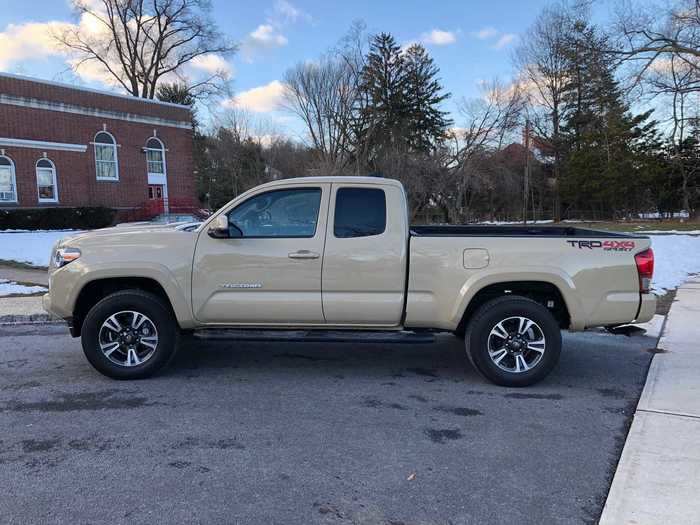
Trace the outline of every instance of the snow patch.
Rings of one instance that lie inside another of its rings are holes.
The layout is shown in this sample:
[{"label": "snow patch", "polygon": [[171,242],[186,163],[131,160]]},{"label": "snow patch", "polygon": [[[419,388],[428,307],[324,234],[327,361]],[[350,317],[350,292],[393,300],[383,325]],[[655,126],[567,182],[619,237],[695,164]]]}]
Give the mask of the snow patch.
[{"label": "snow patch", "polygon": [[78,232],[75,230],[37,231],[22,231],[2,230],[0,233],[0,260],[15,261],[33,266],[44,267],[48,266],[52,247],[58,240]]},{"label": "snow patch", "polygon": [[0,297],[12,295],[27,295],[45,292],[48,291],[46,287],[40,286],[30,286],[19,284],[15,282],[4,279],[0,279]]},{"label": "snow patch", "polygon": [[639,234],[657,234],[661,235],[665,234],[670,235],[700,235],[700,230],[640,230],[632,233]]},{"label": "snow patch", "polygon": [[662,295],[679,286],[692,274],[700,273],[700,237],[684,233],[683,234],[665,235],[649,235],[654,253],[654,273],[652,281],[653,289],[657,294]]}]

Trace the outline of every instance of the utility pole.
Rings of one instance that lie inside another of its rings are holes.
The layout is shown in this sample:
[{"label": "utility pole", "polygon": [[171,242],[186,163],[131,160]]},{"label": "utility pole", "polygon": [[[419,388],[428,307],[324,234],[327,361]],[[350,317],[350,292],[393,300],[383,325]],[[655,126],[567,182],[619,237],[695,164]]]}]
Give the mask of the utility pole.
[{"label": "utility pole", "polygon": [[524,136],[525,148],[525,163],[523,185],[523,203],[522,214],[523,224],[527,224],[527,213],[529,190],[530,166],[530,138],[529,119],[526,119]]}]

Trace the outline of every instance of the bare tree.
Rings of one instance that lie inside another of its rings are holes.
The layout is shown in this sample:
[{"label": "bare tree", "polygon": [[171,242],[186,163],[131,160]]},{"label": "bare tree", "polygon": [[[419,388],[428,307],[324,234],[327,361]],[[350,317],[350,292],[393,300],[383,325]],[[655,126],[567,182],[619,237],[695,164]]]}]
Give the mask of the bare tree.
[{"label": "bare tree", "polygon": [[660,10],[658,5],[642,4],[638,1],[625,0],[620,2],[614,26],[617,39],[617,48],[610,51],[623,61],[633,65],[633,79],[635,84],[639,83],[647,72],[658,68],[660,63],[663,68],[673,57],[677,62],[677,68],[683,63],[694,79],[684,85],[684,89],[692,91],[700,91],[700,0],[668,0],[665,11]]},{"label": "bare tree", "polygon": [[355,20],[346,34],[332,52],[340,60],[350,69],[349,77],[352,83],[352,89],[354,96],[354,110],[352,116],[350,129],[351,141],[354,145],[353,158],[355,176],[359,175],[367,169],[369,162],[369,156],[374,127],[366,110],[370,103],[369,93],[362,89],[362,74],[366,66],[370,37],[367,32],[366,25],[362,20]]},{"label": "bare tree", "polygon": [[506,139],[520,126],[525,100],[522,88],[517,82],[505,88],[499,81],[495,80],[482,86],[482,94],[479,98],[461,101],[459,110],[463,120],[463,127],[452,132],[452,149],[454,156],[450,164],[451,177],[442,183],[452,187],[451,192],[442,187],[441,193],[450,193],[452,197],[450,214],[452,220],[461,221],[465,219],[465,211],[470,208],[469,201],[470,191],[477,187],[495,187],[499,184],[491,176],[493,172],[484,170],[484,153],[501,150]]},{"label": "bare tree", "polygon": [[663,10],[656,4],[625,1],[620,2],[614,25],[617,46],[609,52],[629,67],[630,88],[639,88],[657,103],[658,112],[667,117],[671,161],[681,179],[681,206],[691,214],[698,213],[693,208],[694,197],[699,190],[693,184],[700,166],[688,162],[688,151],[691,125],[698,122],[700,113],[700,0],[667,0]]},{"label": "bare tree", "polygon": [[[688,145],[687,140],[690,135],[688,131],[692,124],[697,125],[700,116],[698,104],[697,94],[688,89],[688,85],[694,82],[693,70],[689,67],[685,61],[681,62],[677,57],[671,57],[666,73],[667,79],[661,89],[671,94],[671,124],[670,139],[672,146],[672,154],[671,159],[681,177],[681,188],[682,208],[693,217],[697,212],[691,204],[693,195],[698,191],[691,183],[700,168],[697,163],[688,163],[686,152]],[[690,147],[698,147],[694,145]]]},{"label": "bare tree", "polygon": [[572,6],[561,3],[544,9],[522,40],[522,45],[516,50],[515,60],[524,82],[528,89],[530,105],[535,109],[540,109],[545,112],[546,118],[534,121],[541,124],[539,131],[540,137],[549,143],[553,156],[553,167],[554,221],[561,220],[561,205],[559,191],[561,174],[562,152],[561,130],[564,95],[567,89],[569,69],[567,46],[570,40],[570,32],[575,18],[583,15],[578,11],[586,8],[580,5]]},{"label": "bare tree", "polygon": [[[169,77],[184,80],[184,67],[213,54],[225,56],[235,51],[236,46],[224,39],[209,16],[210,4],[207,0],[72,0],[73,11],[81,21],[88,20],[87,24],[73,26],[54,36],[65,49],[75,55],[74,69],[94,64],[118,85],[134,96],[153,99],[159,82]],[[225,70],[208,67],[210,73],[202,80],[187,83],[191,93],[202,96],[222,91],[226,86],[227,75]]]},{"label": "bare tree", "polygon": [[316,151],[319,163],[318,168],[327,174],[335,174],[343,172],[350,160],[351,136],[351,129],[357,93],[357,83],[353,69],[344,61],[333,55],[326,55],[316,62],[301,63],[286,72],[284,83],[285,87],[285,105],[292,112],[301,118],[307,129],[312,146]]}]

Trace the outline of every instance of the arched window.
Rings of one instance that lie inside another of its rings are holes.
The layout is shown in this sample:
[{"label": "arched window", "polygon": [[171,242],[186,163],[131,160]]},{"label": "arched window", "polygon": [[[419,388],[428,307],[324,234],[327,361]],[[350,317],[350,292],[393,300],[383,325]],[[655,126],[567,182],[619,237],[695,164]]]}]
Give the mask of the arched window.
[{"label": "arched window", "polygon": [[38,202],[58,202],[58,194],[55,165],[49,160],[44,158],[36,162],[36,171],[38,195]]},{"label": "arched window", "polygon": [[147,164],[147,173],[150,175],[166,175],[165,156],[165,149],[163,144],[159,139],[152,137],[147,142],[146,148]]},{"label": "arched window", "polygon": [[0,203],[16,203],[17,201],[15,170],[14,164],[10,158],[6,156],[0,156]]},{"label": "arched window", "polygon": [[117,145],[113,136],[107,132],[103,131],[96,134],[94,141],[96,169],[96,176],[97,180],[108,180],[115,181],[119,180],[118,166]]}]

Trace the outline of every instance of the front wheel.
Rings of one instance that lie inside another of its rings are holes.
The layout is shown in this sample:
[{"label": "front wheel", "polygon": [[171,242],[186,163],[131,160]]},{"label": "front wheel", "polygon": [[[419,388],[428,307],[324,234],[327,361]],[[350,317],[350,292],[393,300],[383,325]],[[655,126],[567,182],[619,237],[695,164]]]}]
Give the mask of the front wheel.
[{"label": "front wheel", "polygon": [[490,381],[503,386],[518,387],[531,385],[541,380],[548,375],[558,362],[561,349],[561,333],[558,323],[551,313],[542,305],[526,297],[508,296],[495,299],[486,303],[479,308],[469,323],[465,337],[465,343],[469,359],[477,370]]},{"label": "front wheel", "polygon": [[112,294],[102,299],[90,310],[83,323],[81,332],[82,346],[88,361],[102,374],[115,379],[139,379],[151,376],[167,364],[174,355],[177,347],[178,335],[177,323],[167,304],[158,296],[138,290],[124,290]]}]

